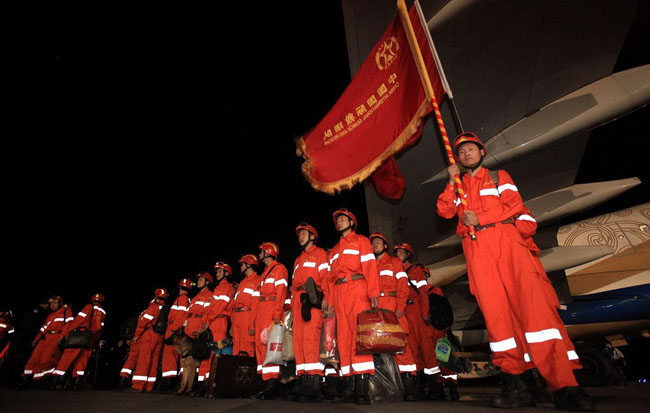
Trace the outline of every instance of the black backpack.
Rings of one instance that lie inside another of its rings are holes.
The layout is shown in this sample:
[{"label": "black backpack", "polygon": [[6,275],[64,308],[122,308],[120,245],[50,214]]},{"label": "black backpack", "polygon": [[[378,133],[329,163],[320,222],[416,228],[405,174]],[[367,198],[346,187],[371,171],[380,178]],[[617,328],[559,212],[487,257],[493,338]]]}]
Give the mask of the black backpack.
[{"label": "black backpack", "polygon": [[438,330],[444,330],[448,328],[453,324],[454,320],[453,312],[450,303],[446,297],[435,294],[430,294],[429,297],[430,312],[432,325]]},{"label": "black backpack", "polygon": [[165,334],[168,322],[168,317],[170,309],[170,305],[166,305],[160,310],[158,318],[156,322],[153,327],[154,332],[162,335]]},{"label": "black backpack", "polygon": [[137,326],[139,315],[134,315],[123,322],[120,327],[119,334],[120,338],[126,340],[132,339],[135,333]]}]

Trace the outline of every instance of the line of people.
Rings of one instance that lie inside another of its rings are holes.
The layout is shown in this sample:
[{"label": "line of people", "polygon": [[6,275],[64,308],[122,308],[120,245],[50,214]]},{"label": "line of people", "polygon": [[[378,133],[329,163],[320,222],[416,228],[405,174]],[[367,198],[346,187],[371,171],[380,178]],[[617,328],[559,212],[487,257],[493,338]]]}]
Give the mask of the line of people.
[{"label": "line of people", "polygon": [[[78,388],[82,382],[93,349],[98,341],[102,331],[106,314],[102,305],[105,299],[103,293],[96,293],[91,296],[89,303],[82,308],[75,317],[69,305],[65,303],[61,296],[50,296],[47,304],[50,312],[36,335],[31,342],[32,352],[24,367],[21,377],[21,387],[25,388],[30,386],[53,389],[63,387],[64,379],[70,379],[72,388]],[[9,349],[10,344],[5,347],[5,351]]]},{"label": "line of people", "polygon": [[[408,333],[408,345],[403,353],[394,355],[405,390],[405,401],[422,399],[437,400],[445,397],[443,382],[448,384],[451,400],[458,400],[457,375],[452,371],[441,372],[436,359],[435,342],[446,333],[432,328],[428,294],[442,294],[441,290],[427,283],[428,268],[412,263],[414,251],[408,243],[399,243],[394,246],[397,258],[388,254],[389,244],[385,235],[376,232],[368,238],[355,232],[358,220],[348,209],[340,209],[333,213],[334,225],[340,236],[339,241],[329,252],[318,246],[318,231],[311,224],[301,223],[295,230],[301,253],[294,263],[292,275],[278,259],[280,253],[278,245],[272,242],[261,242],[257,255],[245,254],[238,262],[242,278],[239,284],[232,284],[232,266],[222,262],[215,263],[214,274],[202,272],[197,275],[195,296],[190,300],[191,280],[180,280],[178,296],[169,309],[165,331],[155,331],[169,294],[164,288],[157,289],[148,307],[140,314],[128,357],[121,371],[122,385],[134,391],[151,391],[160,372],[159,390],[203,394],[215,354],[211,349],[200,356],[196,351],[210,342],[217,352],[232,345],[232,354],[256,357],[257,372],[265,383],[255,398],[266,400],[278,397],[280,390],[281,365],[265,362],[267,348],[263,332],[274,324],[281,324],[285,310],[293,310],[293,348],[295,356],[295,376],[299,377],[293,398],[301,402],[315,402],[323,399],[322,385],[325,381],[331,399],[336,403],[370,403],[369,378],[375,371],[373,356],[356,354],[357,316],[365,310],[382,308],[395,313],[403,330]],[[323,364],[319,359],[323,315],[335,315],[337,322],[336,338],[340,360],[338,368]]]}]

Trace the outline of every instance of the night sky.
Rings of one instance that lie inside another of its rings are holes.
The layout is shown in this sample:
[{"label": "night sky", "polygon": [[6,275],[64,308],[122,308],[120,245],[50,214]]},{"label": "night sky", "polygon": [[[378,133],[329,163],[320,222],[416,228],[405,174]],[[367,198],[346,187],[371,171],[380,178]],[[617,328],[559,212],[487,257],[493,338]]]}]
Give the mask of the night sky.
[{"label": "night sky", "polygon": [[[224,260],[234,266],[239,256],[256,250],[260,241],[276,241],[281,248],[280,261],[290,268],[299,251],[293,229],[303,219],[315,225],[321,233],[321,245],[329,249],[337,240],[330,214],[342,205],[358,213],[362,233],[368,233],[362,186],[334,198],[312,190],[303,178],[293,140],[318,122],[340,95],[350,80],[341,8],[339,1],[303,2],[296,8],[284,2],[184,4],[171,7],[155,2],[132,4],[127,8],[111,3],[99,5],[87,1],[77,5],[54,1],[36,6],[19,1],[6,6],[8,113],[3,126],[2,157],[1,271],[0,310],[10,308],[18,315],[55,293],[63,295],[78,311],[93,292],[102,291],[107,297],[107,331],[111,336],[124,319],[143,310],[157,287],[175,288],[178,280],[212,268],[215,261]],[[647,109],[634,117],[646,134],[649,129]],[[598,138],[586,153],[600,154]],[[633,44],[633,59],[646,48]],[[591,173],[582,170],[579,179],[588,181]]]}]

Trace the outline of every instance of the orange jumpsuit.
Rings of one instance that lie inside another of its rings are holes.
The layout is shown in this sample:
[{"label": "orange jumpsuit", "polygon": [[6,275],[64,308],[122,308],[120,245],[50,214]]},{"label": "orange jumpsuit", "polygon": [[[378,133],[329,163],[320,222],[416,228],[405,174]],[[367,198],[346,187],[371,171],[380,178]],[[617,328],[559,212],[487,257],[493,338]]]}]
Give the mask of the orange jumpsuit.
[{"label": "orange jumpsuit", "polygon": [[33,379],[39,379],[48,374],[52,373],[61,355],[58,346],[59,341],[63,338],[63,329],[66,323],[71,322],[74,318],[69,307],[63,306],[47,317],[39,332],[35,338],[38,342],[30,358],[26,364],[24,370],[24,375],[33,375]]},{"label": "orange jumpsuit", "polygon": [[417,367],[418,371],[422,370],[427,375],[432,375],[440,373],[435,352],[435,345],[432,340],[433,328],[424,324],[424,317],[429,316],[428,286],[425,272],[418,266],[407,263],[405,269],[408,276],[409,292],[405,314],[409,323],[410,332],[408,344],[411,348]]},{"label": "orange jumpsuit", "polygon": [[[405,314],[407,303],[406,303],[409,293],[410,288],[407,281],[407,275],[400,260],[385,253],[377,260],[377,264],[379,273],[379,308],[387,309],[394,312],[398,310]],[[395,360],[400,372],[405,373],[417,374],[417,369],[411,346],[407,345],[404,352],[400,354],[395,354]],[[405,315],[398,319],[401,326],[408,335],[409,332],[409,324]],[[413,336],[409,335],[408,340],[411,340]]]},{"label": "orange jumpsuit", "polygon": [[10,340],[11,336],[14,332],[14,328],[10,318],[0,317],[0,360],[2,360],[8,353],[10,346]]},{"label": "orange jumpsuit", "polygon": [[[522,374],[527,368],[523,355],[529,350],[534,365],[547,382],[552,392],[567,386],[577,386],[561,331],[562,322],[555,308],[549,305],[544,289],[545,279],[517,228],[508,221],[525,209],[517,188],[508,173],[502,169],[498,171],[498,188],[493,183],[486,168],[482,168],[472,177],[465,173],[462,178],[469,210],[475,211],[480,226],[476,234],[476,240],[470,240],[468,227],[459,218],[456,233],[463,238],[463,249],[466,258],[470,289],[476,298],[485,320],[494,364],[498,366],[507,374]],[[438,214],[445,218],[452,218],[457,214],[461,214],[460,201],[456,196],[453,185],[448,184],[438,199],[437,206]]]},{"label": "orange jumpsuit", "polygon": [[[157,321],[162,306],[158,304],[154,300],[144,312],[140,315],[134,336],[136,347],[136,358],[132,381],[132,388],[140,391],[144,390],[149,391],[153,389],[157,375],[159,358],[162,345],[162,335],[155,332],[153,328]],[[130,352],[127,364],[132,356]]]},{"label": "orange jumpsuit", "polygon": [[[186,292],[182,292],[175,300],[170,309],[168,316],[168,323],[163,341],[168,341],[171,337],[173,332],[181,328],[187,316],[190,300]],[[176,377],[179,373],[180,356],[174,348],[173,344],[168,344],[164,343],[162,353],[162,377]]]},{"label": "orange jumpsuit", "polygon": [[283,319],[283,314],[288,285],[287,279],[288,275],[286,267],[277,261],[274,261],[267,266],[261,275],[258,295],[253,301],[253,314],[255,314],[253,325],[248,326],[255,329],[255,342],[257,362],[257,370],[262,376],[263,380],[268,380],[279,377],[280,373],[280,366],[276,364],[263,364],[266,356],[266,344],[261,343],[260,335],[265,328],[273,324],[273,319]]},{"label": "orange jumpsuit", "polygon": [[[377,265],[371,244],[367,238],[352,231],[346,237],[341,237],[339,241],[329,252],[330,261],[330,279],[334,284],[330,290],[330,300],[336,314],[338,347],[340,359],[340,369],[341,375],[346,376],[364,374],[374,374],[375,369],[372,355],[356,355],[357,326],[357,316],[362,312],[370,309],[370,297],[379,298],[379,285]],[[353,275],[364,277],[353,281]]]},{"label": "orange jumpsuit", "polygon": [[253,273],[245,277],[240,283],[234,296],[232,318],[233,355],[240,355],[240,353],[245,353],[251,357],[255,357],[255,335],[249,335],[249,329],[253,323],[252,310],[254,300],[259,294],[259,287],[261,279],[258,273]]},{"label": "orange jumpsuit", "polygon": [[[539,258],[540,249],[535,243],[532,237],[536,232],[537,228],[537,223],[531,211],[525,206],[524,211],[515,219],[515,226],[521,234],[524,241],[530,250],[539,274],[545,282],[541,283],[543,287],[543,291],[549,304],[559,310],[561,306],[552,283],[548,277]],[[567,357],[570,361],[574,370],[582,368],[579,358],[574,345],[569,337],[564,324],[558,327],[567,350]],[[526,362],[532,364],[529,353],[525,353],[524,358]]]},{"label": "orange jumpsuit", "polygon": [[304,285],[309,276],[313,279],[316,285],[323,292],[325,301],[329,295],[328,288],[329,267],[327,253],[321,248],[313,245],[307,250],[302,252],[295,262],[292,278],[292,293],[291,306],[293,313],[293,342],[296,366],[296,374],[301,375],[305,374],[322,376],[325,367],[319,360],[319,348],[323,314],[320,308],[311,308],[311,321],[305,322],[301,315],[302,304],[301,296],[306,293]]},{"label": "orange jumpsuit", "polygon": [[[234,295],[234,289],[232,285],[227,279],[223,278],[214,289],[209,301],[208,312],[207,310],[205,321],[212,334],[214,342],[223,340],[227,337],[228,320],[232,311],[232,299]],[[214,352],[211,352],[210,357],[201,361],[198,375],[199,381],[209,378],[210,364],[214,357]]]},{"label": "orange jumpsuit", "polygon": [[68,323],[64,328],[63,334],[64,336],[77,328],[84,328],[92,332],[92,336],[89,348],[69,348],[65,349],[53,373],[56,376],[64,376],[70,367],[72,367],[72,377],[79,377],[84,375],[88,361],[92,353],[92,351],[101,334],[106,314],[105,310],[99,305],[95,304],[87,304],[77,315],[72,322]]}]

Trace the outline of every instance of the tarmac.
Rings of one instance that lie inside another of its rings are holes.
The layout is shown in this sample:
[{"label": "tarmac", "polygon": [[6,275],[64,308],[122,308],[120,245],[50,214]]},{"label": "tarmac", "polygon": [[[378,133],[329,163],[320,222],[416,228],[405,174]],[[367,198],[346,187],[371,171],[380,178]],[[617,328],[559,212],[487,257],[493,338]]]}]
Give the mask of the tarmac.
[{"label": "tarmac", "polygon": [[[206,412],[375,412],[428,412],[432,411],[451,412],[477,412],[488,411],[495,413],[499,410],[487,408],[490,398],[499,393],[498,387],[460,387],[461,400],[457,402],[448,401],[426,402],[378,403],[368,405],[319,403],[303,404],[283,400],[261,401],[250,399],[210,399],[194,397],[157,394],[138,394],[106,390],[68,391],[47,391],[35,390],[21,391],[0,389],[0,412],[64,412],[68,413],[83,412],[155,412],[159,413]],[[586,388],[587,392],[595,401],[599,412],[633,413],[642,412],[650,412],[650,384],[632,383],[624,387],[610,387]],[[558,411],[549,403],[525,411]]]}]

